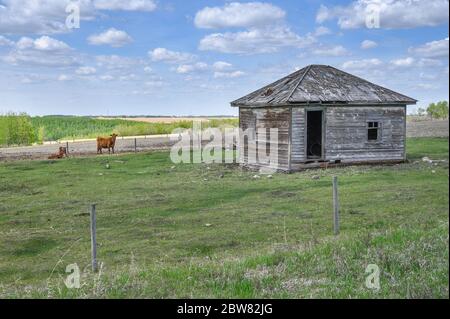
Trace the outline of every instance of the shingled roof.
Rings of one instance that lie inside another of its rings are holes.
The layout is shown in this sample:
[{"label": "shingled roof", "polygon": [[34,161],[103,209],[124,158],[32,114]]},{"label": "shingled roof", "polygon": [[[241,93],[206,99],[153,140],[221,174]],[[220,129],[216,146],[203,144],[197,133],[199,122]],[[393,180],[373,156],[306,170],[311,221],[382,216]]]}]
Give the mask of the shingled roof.
[{"label": "shingled roof", "polygon": [[279,106],[283,105],[309,103],[376,104],[414,104],[418,101],[380,86],[330,66],[322,65],[310,65],[283,78],[269,85],[231,103],[232,106],[260,107],[265,106]]}]

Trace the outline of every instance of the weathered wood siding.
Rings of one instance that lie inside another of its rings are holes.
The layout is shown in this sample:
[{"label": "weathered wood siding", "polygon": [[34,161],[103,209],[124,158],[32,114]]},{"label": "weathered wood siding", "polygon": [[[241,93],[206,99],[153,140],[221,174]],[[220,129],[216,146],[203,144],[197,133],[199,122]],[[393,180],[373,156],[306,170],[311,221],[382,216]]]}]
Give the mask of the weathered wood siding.
[{"label": "weathered wood siding", "polygon": [[[326,129],[325,160],[340,160],[348,162],[395,160],[400,160],[404,159],[405,153],[405,140],[406,134],[405,130],[406,110],[406,106],[378,107],[380,106],[366,107],[351,107],[338,106],[334,107],[327,107],[326,112]],[[381,138],[377,141],[368,141],[367,121],[376,121],[381,123]]]},{"label": "weathered wood siding", "polygon": [[[278,128],[278,170],[289,170],[290,127],[291,119],[291,115],[290,108],[286,107],[278,107],[276,108],[240,108],[240,128],[244,131],[249,128],[254,128],[256,132],[260,129]],[[245,145],[248,151],[241,155],[241,163],[257,168],[264,167],[268,165],[259,163],[257,154],[259,145],[266,147],[266,139],[256,133],[256,139],[257,142],[256,147],[250,144]],[[257,163],[249,163],[249,156],[257,159]]]},{"label": "weathered wood siding", "polygon": [[305,146],[305,138],[306,134],[305,127],[305,109],[302,107],[292,107],[292,128],[291,132],[292,136],[291,139],[292,143],[291,158],[293,163],[306,161]]}]

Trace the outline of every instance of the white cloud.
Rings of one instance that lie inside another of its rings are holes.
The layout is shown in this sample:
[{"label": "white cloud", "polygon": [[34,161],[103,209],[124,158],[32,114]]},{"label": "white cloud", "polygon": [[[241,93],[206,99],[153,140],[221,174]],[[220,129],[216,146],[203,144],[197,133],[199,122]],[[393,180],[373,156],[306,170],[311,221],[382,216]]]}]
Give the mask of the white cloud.
[{"label": "white cloud", "polygon": [[230,72],[215,72],[214,74],[214,78],[236,78],[241,77],[246,74],[245,73],[241,71],[234,71]]},{"label": "white cloud", "polygon": [[228,63],[229,62],[218,61],[213,64],[213,69],[219,71],[227,70],[228,69],[232,68],[232,64]]},{"label": "white cloud", "polygon": [[4,56],[0,57],[0,59],[10,64],[15,65],[25,64],[30,65],[36,65],[52,67],[62,67],[73,66],[79,64],[79,58],[67,44],[63,42],[47,36],[43,36],[36,39],[25,37],[20,38],[17,42],[11,45],[11,50]]},{"label": "white cloud", "polygon": [[319,10],[316,16],[316,22],[321,23],[327,20],[336,19],[340,28],[345,29],[363,28],[366,27],[366,19],[373,11],[378,11],[380,19],[380,28],[410,28],[426,26],[433,26],[448,23],[449,19],[448,13],[449,9],[448,0],[434,0],[422,1],[400,0],[357,0],[346,6],[337,6],[329,8],[322,5]]},{"label": "white cloud", "polygon": [[144,67],[143,71],[146,73],[152,73],[153,71],[153,69],[149,66],[145,66],[147,67]]},{"label": "white cloud", "polygon": [[357,70],[373,68],[379,67],[383,65],[383,62],[378,59],[374,58],[372,59],[352,60],[344,62],[341,67],[346,70]]},{"label": "white cloud", "polygon": [[60,50],[66,50],[71,48],[65,43],[61,41],[51,38],[47,36],[42,36],[34,41],[34,48],[37,50],[51,51]]},{"label": "white cloud", "polygon": [[[66,28],[65,22],[68,14],[65,10],[71,0],[3,0],[0,5],[0,33],[7,34],[51,34],[71,31]],[[95,14],[93,5],[91,0],[78,0],[82,14],[82,19],[88,20],[93,18]]]},{"label": "white cloud", "polygon": [[423,45],[415,48],[411,48],[410,47],[409,52],[417,55],[420,56],[428,58],[441,58],[448,57],[449,55],[449,38],[447,37],[446,39],[429,42]]},{"label": "white cloud", "polygon": [[148,52],[149,55],[152,60],[156,62],[175,63],[186,63],[191,61],[195,59],[195,56],[191,54],[187,53],[171,51],[165,48],[157,48],[153,50]]},{"label": "white cloud", "polygon": [[58,76],[58,81],[67,81],[71,79],[68,75],[64,74],[62,74]]},{"label": "white cloud", "polygon": [[154,87],[152,88],[158,87],[156,88],[161,87],[165,85],[165,83],[162,78],[157,78],[153,79],[144,83],[145,86],[150,87]]},{"label": "white cloud", "polygon": [[280,48],[287,47],[295,47],[300,48],[308,45],[316,40],[312,37],[300,37],[288,28],[284,27],[272,27],[274,28],[260,29],[252,29],[245,31],[233,33],[229,32],[225,33],[219,33],[211,34],[203,38],[200,42],[199,49],[205,51],[216,51],[224,53],[249,54],[264,53],[271,53],[279,51]]},{"label": "white cloud", "polygon": [[419,89],[432,90],[439,89],[440,87],[441,86],[437,84],[423,83],[419,83],[414,86]]},{"label": "white cloud", "polygon": [[103,10],[113,10],[136,11],[148,11],[146,12],[154,11],[157,7],[157,3],[153,0],[95,0],[95,8]]},{"label": "white cloud", "polygon": [[80,67],[74,72],[79,75],[92,75],[96,73],[96,68],[87,66],[82,66],[84,67]]},{"label": "white cloud", "polygon": [[117,69],[126,69],[135,67],[144,63],[142,59],[127,57],[115,55],[101,55],[95,57],[97,64],[97,66],[106,68],[110,70]]},{"label": "white cloud", "polygon": [[47,36],[43,36],[34,40],[32,38],[24,37],[20,38],[16,44],[17,49],[22,50],[28,49],[32,49],[42,51],[59,51],[68,50],[71,48],[67,44],[63,42]]},{"label": "white cloud", "polygon": [[138,80],[138,76],[136,74],[132,73],[130,74],[128,74],[119,76],[119,80],[124,82]]},{"label": "white cloud", "polygon": [[330,29],[326,27],[322,26],[320,26],[316,28],[314,32],[314,35],[318,37],[321,36],[327,35],[332,33]]},{"label": "white cloud", "polygon": [[92,35],[88,37],[88,42],[93,45],[109,45],[113,47],[121,47],[127,44],[132,42],[132,38],[124,31],[115,29],[116,28],[111,28],[106,31],[102,33]]},{"label": "white cloud", "polygon": [[14,45],[14,42],[5,37],[1,35],[0,36],[0,46],[10,46]]},{"label": "white cloud", "polygon": [[361,47],[363,49],[369,49],[374,48],[378,46],[378,43],[374,41],[370,40],[364,40],[363,42],[362,40]]},{"label": "white cloud", "polygon": [[275,23],[283,19],[286,14],[283,10],[278,7],[268,3],[255,2],[243,3],[234,2],[226,4],[222,7],[207,7],[198,12],[195,17],[195,25],[200,28],[214,29],[236,27],[243,27],[247,28],[264,26]]},{"label": "white cloud", "polygon": [[191,64],[187,64],[181,65],[176,68],[176,72],[180,74],[185,74],[198,71],[204,71],[208,69],[208,65],[207,64],[202,62],[197,62],[199,63]]},{"label": "white cloud", "polygon": [[99,77],[101,79],[99,80],[106,81],[111,81],[115,79],[114,76],[110,75],[103,75]]},{"label": "white cloud", "polygon": [[320,47],[312,50],[312,53],[319,56],[341,56],[348,55],[349,53],[349,51],[342,46],[340,45],[336,45],[338,46],[330,47]]},{"label": "white cloud", "polygon": [[443,64],[441,60],[435,59],[426,58],[422,58],[418,61],[417,65],[420,67],[433,67],[442,66],[442,64]]},{"label": "white cloud", "polygon": [[411,57],[405,57],[407,58],[403,58],[392,60],[391,63],[393,65],[396,67],[408,67],[413,65],[415,61],[415,59]]},{"label": "white cloud", "polygon": [[155,10],[157,6],[155,0],[78,0],[76,1],[70,0],[3,0],[0,3],[0,34],[53,34],[73,31],[68,29],[65,22],[68,15],[66,8],[68,4],[74,3],[79,5],[81,14],[81,21],[92,20],[101,15],[101,10],[149,11]]}]

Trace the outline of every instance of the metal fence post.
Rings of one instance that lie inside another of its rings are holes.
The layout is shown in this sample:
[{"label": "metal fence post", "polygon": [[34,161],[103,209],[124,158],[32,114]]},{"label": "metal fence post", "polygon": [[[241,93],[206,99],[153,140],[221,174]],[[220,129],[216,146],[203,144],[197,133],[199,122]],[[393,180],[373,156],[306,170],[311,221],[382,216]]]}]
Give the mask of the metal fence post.
[{"label": "metal fence post", "polygon": [[334,219],[334,235],[338,235],[340,231],[340,216],[339,212],[340,208],[339,205],[338,186],[338,179],[335,175],[333,178],[333,199]]},{"label": "metal fence post", "polygon": [[90,215],[91,219],[91,243],[92,263],[92,268],[93,272],[97,272],[98,267],[97,260],[97,254],[96,233],[96,204],[92,204],[91,207]]}]

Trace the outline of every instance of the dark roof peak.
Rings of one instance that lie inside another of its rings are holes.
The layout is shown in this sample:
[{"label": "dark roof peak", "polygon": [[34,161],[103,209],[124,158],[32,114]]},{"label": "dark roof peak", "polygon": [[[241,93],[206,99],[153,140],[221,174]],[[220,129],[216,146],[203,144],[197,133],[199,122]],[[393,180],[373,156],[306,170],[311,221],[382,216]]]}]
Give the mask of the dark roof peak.
[{"label": "dark roof peak", "polygon": [[309,103],[336,103],[359,104],[415,104],[417,101],[411,98],[358,77],[328,65],[312,64],[301,69],[273,83],[231,103],[234,106],[276,106],[292,104]]}]

